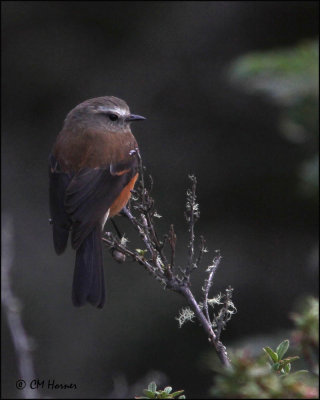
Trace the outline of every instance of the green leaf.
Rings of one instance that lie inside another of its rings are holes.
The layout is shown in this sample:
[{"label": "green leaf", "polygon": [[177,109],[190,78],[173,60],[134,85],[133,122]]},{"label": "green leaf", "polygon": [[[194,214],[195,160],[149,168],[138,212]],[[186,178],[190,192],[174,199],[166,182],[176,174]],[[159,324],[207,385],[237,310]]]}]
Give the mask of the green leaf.
[{"label": "green leaf", "polygon": [[171,395],[167,393],[164,391],[160,391],[158,397],[156,398],[165,399],[171,398]]},{"label": "green leaf", "polygon": [[157,388],[157,386],[155,382],[151,382],[148,386],[148,390],[152,392],[155,392]]},{"label": "green leaf", "polygon": [[172,398],[174,398],[180,395],[184,392],[184,390],[181,390],[177,391],[171,394]]},{"label": "green leaf", "polygon": [[284,369],[285,373],[290,373],[291,367],[291,363],[289,363],[285,365]]},{"label": "green leaf", "polygon": [[301,357],[297,356],[293,356],[295,357],[288,357],[285,359],[281,360],[281,365],[285,365],[294,361],[298,360]]},{"label": "green leaf", "polygon": [[179,399],[186,399],[186,396],[184,395],[182,395],[177,398]]},{"label": "green leaf", "polygon": [[296,371],[290,374],[292,375],[289,376],[299,376],[301,374],[307,374],[310,372],[307,370],[300,370]]},{"label": "green leaf", "polygon": [[170,386],[164,388],[164,392],[167,392],[165,393],[170,394],[172,390],[172,387],[168,387]]},{"label": "green leaf", "polygon": [[272,369],[277,371],[278,369],[279,371],[280,363],[278,362],[276,363],[274,363],[272,367]]},{"label": "green leaf", "polygon": [[278,360],[280,360],[282,359],[284,355],[287,351],[289,347],[289,340],[285,340],[281,343],[280,343],[276,350],[276,352],[278,356]]},{"label": "green leaf", "polygon": [[263,349],[268,356],[270,357],[271,361],[275,362],[275,364],[278,360],[278,354],[273,351],[270,347],[267,347],[263,348]]},{"label": "green leaf", "polygon": [[148,398],[154,399],[156,395],[155,392],[151,391],[147,389],[144,389],[143,392],[147,397]]}]

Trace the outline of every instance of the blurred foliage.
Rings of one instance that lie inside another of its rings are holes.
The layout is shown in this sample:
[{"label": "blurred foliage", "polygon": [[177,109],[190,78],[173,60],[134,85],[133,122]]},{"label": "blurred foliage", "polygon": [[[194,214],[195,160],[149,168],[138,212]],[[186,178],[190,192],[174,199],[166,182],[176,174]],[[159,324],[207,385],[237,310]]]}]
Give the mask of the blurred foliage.
[{"label": "blurred foliage", "polygon": [[315,374],[319,374],[319,367],[317,358],[319,351],[319,302],[316,298],[309,297],[301,306],[301,310],[298,312],[290,314],[295,324],[296,328],[292,334],[292,341],[309,364],[312,370]]},{"label": "blurred foliage", "polygon": [[232,64],[230,71],[231,79],[239,83],[250,91],[261,91],[266,93],[270,96],[282,107],[283,113],[280,123],[280,130],[288,140],[294,143],[307,145],[307,159],[302,164],[297,174],[300,181],[300,188],[303,193],[316,197],[318,190],[318,182],[319,178],[318,169],[319,162],[318,151],[318,133],[319,115],[318,110],[319,88],[319,40],[304,42],[291,48],[252,53],[241,57]]},{"label": "blurred foliage", "polygon": [[308,382],[309,378],[308,373],[303,371],[299,371],[295,373],[286,372],[280,373],[279,371],[272,368],[267,364],[265,355],[255,358],[251,357],[246,351],[238,351],[232,357],[232,362],[233,368],[229,370],[221,370],[215,379],[215,385],[211,392],[216,398],[248,398],[246,399],[258,398],[317,398],[318,394],[318,390]]},{"label": "blurred foliage", "polygon": [[277,346],[277,348],[274,352],[270,347],[267,347],[263,348],[264,352],[268,355],[270,359],[270,363],[269,364],[271,368],[275,371],[284,375],[289,373],[291,370],[291,363],[296,360],[300,358],[298,357],[300,356],[288,357],[284,359],[283,358],[285,354],[288,350],[290,344],[288,339],[286,339]]},{"label": "blurred foliage", "polygon": [[306,363],[312,368],[312,373],[302,370],[291,373],[291,363],[299,358],[299,356],[294,356],[283,358],[289,349],[289,340],[285,340],[273,351],[269,346],[263,349],[264,353],[256,357],[251,356],[247,350],[241,350],[234,353],[231,357],[233,369],[224,369],[213,367],[219,373],[215,378],[215,384],[210,393],[218,398],[318,398],[318,382],[316,370],[318,370],[315,360],[311,358],[311,354],[305,351],[306,346],[311,347],[314,353],[313,356],[318,353],[318,325],[319,321],[318,300],[310,297],[304,304],[299,313],[292,314],[297,329],[293,332],[293,350],[301,353],[302,357]]},{"label": "blurred foliage", "polygon": [[157,390],[157,386],[155,382],[151,382],[148,386],[148,389],[144,389],[143,392],[145,396],[137,397],[134,398],[139,399],[177,399],[175,398],[182,399],[186,399],[185,395],[181,394],[185,391],[184,390],[180,390],[175,392],[172,392],[172,387],[169,386],[164,388],[164,390]]},{"label": "blurred foliage", "polygon": [[[318,45],[318,41],[308,41],[288,49],[281,49],[264,52],[258,52],[243,56],[234,63],[231,69],[231,77],[250,85],[249,87],[265,91],[282,103],[292,104],[306,98],[310,98],[318,96],[318,88],[319,80],[318,75],[319,71],[318,60],[319,54]],[[301,110],[303,115],[305,110]],[[315,114],[310,115],[314,118]]]},{"label": "blurred foliage", "polygon": [[312,297],[308,297],[302,307],[301,311],[296,313],[292,313],[291,317],[294,321],[298,332],[300,331],[306,339],[306,340],[311,342],[318,343],[319,339],[319,332],[318,328],[319,320],[319,301]]},{"label": "blurred foliage", "polygon": [[[287,338],[279,344],[275,350],[268,347],[263,348],[263,352],[254,358],[248,350],[237,350],[231,357],[232,368],[222,368],[220,364],[216,364],[217,360],[213,363],[213,370],[217,373],[211,393],[215,398],[240,399],[278,399],[289,398],[293,399],[306,398],[318,398],[319,394],[318,381],[318,367],[315,360],[315,354],[318,354],[319,340],[319,300],[311,297],[306,299],[300,307],[300,311],[290,315],[295,324],[295,329],[292,334],[293,342],[292,351],[300,352],[306,363],[312,369],[311,373],[306,370],[299,370],[292,373],[291,364],[299,359],[299,356],[285,356],[290,349],[290,342]],[[167,387],[163,390],[157,390],[156,382],[150,382],[148,388],[143,391],[145,396],[135,399],[146,399],[185,398],[182,390],[172,393],[172,387]],[[313,357],[309,354],[312,349]]]}]

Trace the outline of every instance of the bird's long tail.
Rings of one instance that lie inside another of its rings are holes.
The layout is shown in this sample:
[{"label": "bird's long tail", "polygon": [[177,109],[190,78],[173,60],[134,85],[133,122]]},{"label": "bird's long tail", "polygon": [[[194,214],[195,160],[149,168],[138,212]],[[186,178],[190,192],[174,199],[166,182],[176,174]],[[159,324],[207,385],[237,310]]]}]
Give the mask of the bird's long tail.
[{"label": "bird's long tail", "polygon": [[101,237],[101,229],[97,226],[86,238],[76,252],[76,257],[73,281],[73,289],[72,294],[73,304],[76,306],[81,306],[88,302],[99,308],[103,307],[105,300],[105,290],[103,266],[103,261]]}]

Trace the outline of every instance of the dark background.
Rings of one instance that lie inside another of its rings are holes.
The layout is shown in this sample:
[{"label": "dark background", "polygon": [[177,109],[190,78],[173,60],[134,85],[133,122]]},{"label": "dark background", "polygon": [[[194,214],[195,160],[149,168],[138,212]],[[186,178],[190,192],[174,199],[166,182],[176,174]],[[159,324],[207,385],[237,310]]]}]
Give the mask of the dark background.
[{"label": "dark background", "polygon": [[[2,2],[2,213],[12,218],[14,231],[13,289],[24,305],[22,313],[26,331],[35,340],[34,361],[37,376],[42,379],[54,379],[60,383],[77,383],[78,391],[44,393],[53,397],[80,397],[133,396],[141,393],[130,391],[130,386],[139,381],[157,379],[178,389],[185,389],[187,397],[206,396],[212,383],[212,374],[203,361],[210,353],[205,335],[197,324],[188,324],[180,330],[174,318],[185,303],[176,294],[164,291],[140,266],[133,264],[116,264],[105,250],[105,273],[107,284],[107,304],[102,311],[88,306],[77,310],[70,304],[74,254],[70,249],[59,258],[53,251],[48,206],[47,156],[68,111],[83,100],[98,96],[113,95],[127,100],[132,112],[146,116],[148,120],[133,127],[145,164],[155,181],[154,195],[158,211],[164,217],[159,222],[161,231],[174,222],[178,235],[178,254],[181,266],[186,260],[186,231],[183,214],[189,172],[197,175],[201,218],[196,227],[206,238],[210,252],[206,261],[211,262],[215,249],[220,249],[224,259],[216,276],[215,290],[223,290],[229,283],[234,289],[234,301],[238,310],[222,339],[228,347],[250,335],[269,335],[292,326],[288,315],[297,300],[307,294],[317,294],[317,200],[300,195],[297,189],[297,168],[310,152],[309,147],[288,142],[279,132],[280,109],[265,95],[247,93],[229,82],[227,71],[230,63],[246,52],[294,45],[303,39],[318,37],[318,2]],[[12,341],[3,315],[2,320],[2,397],[17,397],[15,382],[19,377]],[[204,276],[203,271],[196,271],[192,288],[199,295]],[[118,218],[120,228],[128,233],[133,247],[143,246],[134,239],[126,221]]]}]

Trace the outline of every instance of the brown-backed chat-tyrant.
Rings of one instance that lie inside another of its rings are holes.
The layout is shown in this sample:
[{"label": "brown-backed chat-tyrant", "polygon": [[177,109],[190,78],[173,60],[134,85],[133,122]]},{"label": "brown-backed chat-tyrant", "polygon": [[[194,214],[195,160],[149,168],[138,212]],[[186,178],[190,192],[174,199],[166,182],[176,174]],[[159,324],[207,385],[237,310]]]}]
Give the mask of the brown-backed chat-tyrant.
[{"label": "brown-backed chat-tyrant", "polygon": [[57,254],[63,253],[67,245],[69,233],[71,233],[71,243],[76,252],[72,297],[74,305],[80,306],[88,302],[97,307],[102,308],[105,301],[105,294],[102,249],[101,237],[103,228],[107,218],[118,214],[128,201],[137,178],[138,163],[137,158],[132,151],[137,148],[137,143],[130,129],[130,122],[146,119],[142,116],[131,114],[128,105],[121,99],[114,97],[98,97],[84,102],[75,107],[66,117],[63,127],[56,140],[49,158],[50,194],[50,208],[54,247]]}]

